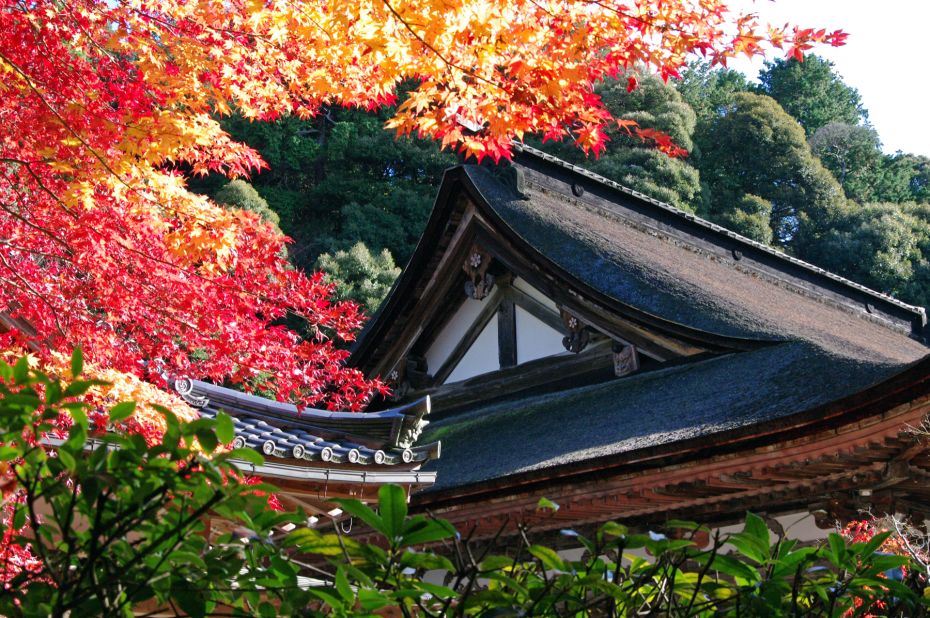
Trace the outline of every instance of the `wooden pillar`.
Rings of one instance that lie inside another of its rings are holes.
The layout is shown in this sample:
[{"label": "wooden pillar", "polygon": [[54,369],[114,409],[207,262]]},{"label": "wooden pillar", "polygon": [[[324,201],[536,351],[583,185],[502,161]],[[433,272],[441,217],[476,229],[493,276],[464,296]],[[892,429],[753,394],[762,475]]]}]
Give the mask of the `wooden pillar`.
[{"label": "wooden pillar", "polygon": [[512,367],[517,364],[517,351],[515,306],[512,300],[504,299],[500,304],[498,310],[498,328],[499,362],[501,368]]}]

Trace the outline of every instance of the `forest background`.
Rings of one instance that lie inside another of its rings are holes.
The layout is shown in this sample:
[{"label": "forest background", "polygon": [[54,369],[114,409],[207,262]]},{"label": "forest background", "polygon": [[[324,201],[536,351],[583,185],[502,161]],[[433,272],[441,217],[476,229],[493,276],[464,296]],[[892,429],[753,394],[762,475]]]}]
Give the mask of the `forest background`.
[{"label": "forest background", "polygon": [[[854,86],[845,83],[829,61],[811,54],[802,61],[783,58],[767,64],[755,81],[736,71],[695,62],[667,83],[655,76],[638,77],[638,88],[628,92],[629,75],[599,85],[597,89],[614,117],[634,120],[643,128],[667,133],[684,151],[673,158],[617,127],[600,157],[587,156],[572,144],[526,139],[531,144],[648,195],[907,302],[930,306],[930,157],[900,152],[887,155]],[[369,315],[374,312],[413,251],[427,219],[444,170],[463,160],[434,141],[399,137],[383,127],[395,108],[370,112],[333,107],[309,121],[291,117],[260,123],[233,116],[223,121],[231,136],[258,150],[269,166],[246,182],[215,175],[193,180],[192,188],[224,204],[256,211],[295,240],[288,248],[291,262],[304,270],[322,270],[338,283],[337,297],[358,301]]]}]

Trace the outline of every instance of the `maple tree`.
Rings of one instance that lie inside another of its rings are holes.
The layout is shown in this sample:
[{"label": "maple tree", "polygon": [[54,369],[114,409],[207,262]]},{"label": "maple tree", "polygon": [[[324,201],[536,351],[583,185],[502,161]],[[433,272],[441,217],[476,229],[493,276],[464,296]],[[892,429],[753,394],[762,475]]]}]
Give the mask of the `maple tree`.
[{"label": "maple tree", "polygon": [[[346,3],[279,0],[32,0],[1,0],[0,19],[0,310],[32,327],[9,331],[6,343],[26,340],[43,354],[80,344],[95,365],[153,380],[181,374],[241,384],[268,374],[279,397],[357,410],[380,385],[347,368],[331,337],[350,339],[363,320],[355,304],[330,302],[331,288],[319,274],[309,276],[290,268],[282,255],[283,238],[253,213],[224,209],[185,189],[185,175],[218,172],[237,178],[264,166],[256,151],[229,138],[216,118],[235,111],[247,119],[270,119],[284,115],[311,117],[323,104],[373,108],[393,102],[397,86],[412,79],[415,86],[388,124],[401,133],[432,137],[477,157],[507,157],[511,138],[538,131],[551,138],[571,137],[584,150],[601,151],[611,117],[591,88],[596,80],[634,66],[668,77],[676,75],[688,55],[696,52],[721,63],[738,54],[758,54],[766,42],[796,56],[816,42],[843,43],[843,32],[762,26],[754,15],[734,15],[721,0],[645,0],[630,4],[560,0],[389,0]],[[295,315],[306,320],[315,336],[306,341],[284,325],[284,318]],[[664,137],[643,133],[668,149],[677,148]]]}]

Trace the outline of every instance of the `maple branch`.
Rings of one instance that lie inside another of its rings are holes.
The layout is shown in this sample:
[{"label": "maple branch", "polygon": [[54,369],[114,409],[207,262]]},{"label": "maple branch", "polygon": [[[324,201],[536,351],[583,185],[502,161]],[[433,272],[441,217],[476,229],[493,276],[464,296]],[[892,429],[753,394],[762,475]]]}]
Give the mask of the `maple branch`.
[{"label": "maple branch", "polygon": [[48,101],[43,94],[34,84],[31,79],[20,67],[1,52],[0,53],[0,59],[9,65],[17,73],[23,78],[29,88],[36,96],[39,100],[52,114],[70,134],[82,144],[100,163],[104,168],[107,171],[122,182],[127,188],[132,189],[130,185],[123,180],[121,176],[112,169],[102,155],[97,152],[60,114]]},{"label": "maple branch", "polygon": [[0,251],[0,263],[21,283],[19,284],[7,278],[2,278],[3,281],[16,288],[27,292],[33,295],[46,305],[50,310],[58,332],[61,337],[67,340],[67,336],[59,320],[58,315],[59,308],[54,305],[47,297],[40,292],[34,289],[7,261],[5,257]]},{"label": "maple branch", "polygon": [[395,10],[388,0],[382,0],[384,4],[392,14],[419,43],[441,60],[450,68],[458,70],[464,74],[475,79],[483,82],[499,90],[505,90],[501,85],[466,69],[454,63],[445,57],[441,52],[431,45],[413,29],[411,25]]}]

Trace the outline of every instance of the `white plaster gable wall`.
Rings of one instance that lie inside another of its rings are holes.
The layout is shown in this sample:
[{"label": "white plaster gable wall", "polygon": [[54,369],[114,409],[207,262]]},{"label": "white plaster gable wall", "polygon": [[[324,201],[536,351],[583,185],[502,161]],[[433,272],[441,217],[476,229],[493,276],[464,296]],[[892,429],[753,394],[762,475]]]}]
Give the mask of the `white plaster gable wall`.
[{"label": "white plaster gable wall", "polygon": [[559,354],[568,354],[562,343],[563,335],[550,327],[525,310],[518,306],[516,312],[517,363],[521,364],[533,360]]},{"label": "white plaster gable wall", "polygon": [[[493,295],[481,301],[466,298],[430,345],[425,354],[429,372],[434,374],[446,363],[465,334],[470,331],[487,303],[497,301]],[[566,353],[562,344],[562,334],[549,326],[518,305],[515,312],[517,345],[517,363],[519,364],[545,357]],[[497,317],[493,316],[481,333],[444,382],[451,383],[500,369],[497,337],[498,333]],[[542,307],[552,312],[553,316],[558,316],[558,308],[555,302],[522,279],[517,278],[512,282],[513,287],[535,301]]]},{"label": "white plaster gable wall", "polygon": [[444,364],[460,341],[463,336],[470,328],[489,299],[482,301],[467,298],[444,327],[425,353],[429,372],[434,374]]},{"label": "white plaster gable wall", "polygon": [[445,383],[452,383],[464,380],[479,375],[500,369],[498,342],[498,322],[496,316],[491,319],[448,377]]},{"label": "white plaster gable wall", "polygon": [[513,287],[529,296],[547,308],[551,310],[554,315],[559,315],[559,311],[555,302],[553,301],[540,291],[530,285],[524,280],[519,278],[515,278],[512,284]]}]

